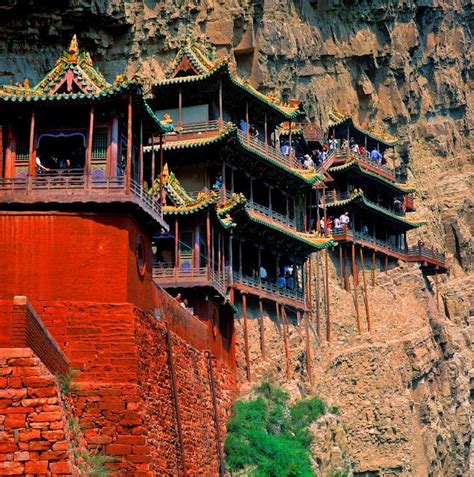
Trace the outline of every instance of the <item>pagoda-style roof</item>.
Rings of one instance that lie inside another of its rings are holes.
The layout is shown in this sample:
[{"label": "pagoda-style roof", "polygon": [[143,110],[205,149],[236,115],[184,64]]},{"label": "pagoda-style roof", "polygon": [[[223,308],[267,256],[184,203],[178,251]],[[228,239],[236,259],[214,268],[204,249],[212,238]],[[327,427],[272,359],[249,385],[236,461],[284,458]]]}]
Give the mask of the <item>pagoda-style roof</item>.
[{"label": "pagoda-style roof", "polygon": [[414,187],[404,184],[398,183],[387,179],[381,175],[370,171],[363,167],[360,162],[357,158],[354,158],[344,164],[333,166],[329,169],[330,174],[344,171],[351,172],[355,171],[368,178],[376,180],[385,185],[398,192],[405,194],[416,192]]},{"label": "pagoda-style roof", "polygon": [[330,120],[327,125],[327,130],[347,123],[351,126],[358,132],[369,137],[370,138],[388,147],[392,147],[398,143],[398,138],[374,129],[365,129],[355,123],[352,116],[349,114],[345,114],[337,112],[333,112],[329,114]]},{"label": "pagoda-style roof", "polygon": [[285,119],[295,119],[306,115],[300,102],[292,101],[288,104],[278,103],[276,95],[266,95],[258,91],[246,80],[240,79],[232,69],[229,57],[219,58],[211,46],[195,38],[188,37],[184,41],[166,74],[166,78],[155,83],[154,87],[162,87],[170,85],[204,82],[220,76],[243,93],[260,102]]},{"label": "pagoda-style roof", "polygon": [[118,76],[113,84],[107,82],[105,78],[93,64],[90,54],[86,52],[80,52],[76,35],[74,35],[68,50],[63,52],[52,69],[35,86],[31,87],[26,79],[23,84],[9,85],[0,85],[0,100],[13,103],[31,103],[40,102],[55,103],[99,102],[122,95],[126,92],[133,92],[135,97],[140,103],[145,112],[162,132],[169,132],[173,130],[172,125],[159,121],[143,97],[143,92],[140,79],[136,77],[130,80]]},{"label": "pagoda-style roof", "polygon": [[356,189],[346,197],[337,199],[326,203],[326,207],[330,208],[346,206],[350,204],[356,204],[362,207],[391,220],[405,227],[407,230],[417,228],[423,225],[426,225],[426,221],[412,221],[393,212],[388,209],[366,199],[364,195],[364,191],[360,189]]},{"label": "pagoda-style roof", "polygon": [[[254,143],[246,141],[242,133],[233,123],[228,122],[221,131],[216,131],[215,136],[206,136],[202,138],[196,137],[189,139],[184,134],[182,140],[178,138],[166,142],[166,136],[163,146],[163,150],[176,150],[189,149],[209,146],[213,144],[229,142],[230,140],[240,148],[253,155],[267,162],[288,174],[309,184],[313,184],[318,181],[323,180],[324,176],[320,174],[314,169],[308,169],[292,167],[284,162],[275,158],[272,154],[267,154],[262,147],[257,148]],[[147,146],[143,148],[145,152],[150,152],[153,146]],[[159,151],[160,145],[155,143],[154,147],[155,151]]]}]

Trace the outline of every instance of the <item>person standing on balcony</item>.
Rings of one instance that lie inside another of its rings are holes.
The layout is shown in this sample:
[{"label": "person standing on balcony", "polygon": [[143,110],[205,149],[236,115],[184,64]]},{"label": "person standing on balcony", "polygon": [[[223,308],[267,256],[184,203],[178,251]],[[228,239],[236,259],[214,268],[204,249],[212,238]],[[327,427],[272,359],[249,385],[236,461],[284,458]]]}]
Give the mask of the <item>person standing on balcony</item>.
[{"label": "person standing on balcony", "polygon": [[333,217],[331,216],[332,217],[328,217],[325,226],[325,231],[327,236],[328,236],[332,235],[333,225]]},{"label": "person standing on balcony", "polygon": [[309,169],[314,168],[314,163],[310,155],[309,154],[305,154],[304,156],[304,160],[303,164],[305,168]]},{"label": "person standing on balcony", "polygon": [[277,287],[282,288],[286,287],[286,280],[284,276],[280,273],[277,280]]},{"label": "person standing on balcony", "polygon": [[324,218],[321,218],[320,221],[320,232],[321,236],[324,236],[325,234],[325,223]]},{"label": "person standing on balcony", "polygon": [[294,290],[294,279],[292,275],[288,274],[286,276],[286,287],[290,290]]},{"label": "person standing on balcony", "polygon": [[335,149],[336,149],[337,143],[335,138],[331,138],[330,140],[329,138],[329,150],[331,150],[331,151]]},{"label": "person standing on balcony", "polygon": [[350,220],[349,213],[347,210],[345,213],[341,215],[339,219],[342,227],[346,230],[345,231],[349,228]]},{"label": "person standing on balcony", "polygon": [[41,174],[45,172],[49,172],[50,170],[49,168],[45,167],[42,163],[41,159],[41,155],[38,153],[36,157],[36,172],[37,174]]},{"label": "person standing on balcony", "polygon": [[375,162],[380,163],[382,158],[382,156],[379,151],[378,152],[375,148],[371,151],[370,155],[370,159]]},{"label": "person standing on balcony", "polygon": [[341,228],[341,222],[339,218],[337,216],[334,220],[334,224],[333,222],[334,228],[337,232],[339,228],[340,230]]},{"label": "person standing on balcony", "polygon": [[213,189],[216,190],[221,189],[222,185],[223,185],[223,181],[222,174],[218,174],[216,177],[215,182],[213,186]]},{"label": "person standing on balcony", "polygon": [[259,275],[262,282],[264,281],[266,282],[268,278],[267,272],[265,268],[262,265],[260,266]]}]

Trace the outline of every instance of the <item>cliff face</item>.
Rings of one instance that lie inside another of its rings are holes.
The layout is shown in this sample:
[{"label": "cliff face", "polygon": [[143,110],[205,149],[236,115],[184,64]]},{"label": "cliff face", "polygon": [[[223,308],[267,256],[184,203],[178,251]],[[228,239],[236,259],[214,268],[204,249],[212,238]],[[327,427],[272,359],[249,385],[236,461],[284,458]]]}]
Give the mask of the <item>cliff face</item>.
[{"label": "cliff face", "polygon": [[[128,74],[139,73],[150,79],[160,77],[186,32],[207,35],[218,50],[235,53],[238,74],[249,77],[263,92],[276,90],[285,99],[295,97],[302,99],[310,116],[324,125],[331,110],[354,113],[361,124],[374,126],[402,138],[396,152],[397,169],[418,189],[417,214],[430,222],[417,233],[447,252],[451,274],[442,278],[440,288],[442,304],[438,312],[430,286],[413,266],[378,275],[378,287],[370,290],[374,333],[356,336],[352,298],[339,285],[332,265],[330,277],[334,343],[327,345],[314,338],[316,391],[340,406],[347,433],[347,451],[358,475],[469,475],[469,456],[472,424],[469,398],[474,379],[472,348],[471,279],[473,219],[471,198],[473,142],[471,132],[473,122],[472,67],[472,39],[468,33],[474,10],[469,0],[321,0],[137,1],[74,0],[42,3],[43,8],[22,0],[0,3],[0,82],[7,83],[28,77],[35,82],[46,71],[75,31],[109,79],[126,70]],[[275,333],[274,344],[256,376],[279,372],[274,364],[282,355],[281,339]],[[296,326],[289,337],[296,371],[304,344]],[[258,346],[255,342],[254,359],[258,361]]]}]

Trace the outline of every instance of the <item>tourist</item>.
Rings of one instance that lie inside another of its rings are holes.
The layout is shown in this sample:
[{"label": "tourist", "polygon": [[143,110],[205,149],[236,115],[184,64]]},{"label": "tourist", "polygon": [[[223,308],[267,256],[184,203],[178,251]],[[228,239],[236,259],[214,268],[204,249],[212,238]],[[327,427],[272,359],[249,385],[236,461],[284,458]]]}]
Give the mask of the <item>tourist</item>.
[{"label": "tourist", "polygon": [[255,138],[258,138],[259,134],[259,132],[257,128],[253,125],[251,125],[250,128],[250,135]]},{"label": "tourist", "polygon": [[341,227],[341,222],[339,218],[337,216],[334,220],[333,224],[334,226],[335,231],[336,229],[340,229]]},{"label": "tourist", "polygon": [[401,199],[400,201],[400,197],[396,196],[393,202],[394,208],[396,214],[402,216],[403,214],[403,203]]},{"label": "tourist", "polygon": [[41,174],[44,172],[49,172],[50,170],[49,168],[45,167],[42,163],[40,154],[37,154],[36,159],[36,172],[37,174]]},{"label": "tourist", "polygon": [[379,151],[378,151],[374,148],[371,152],[370,154],[370,158],[372,161],[380,163],[381,161],[382,156]]},{"label": "tourist", "polygon": [[266,269],[261,265],[260,267],[259,274],[261,281],[267,281],[268,277],[268,275]]},{"label": "tourist", "polygon": [[180,303],[180,305],[183,309],[187,309],[188,307],[188,301],[189,300],[185,299]]},{"label": "tourist", "polygon": [[277,280],[277,287],[282,288],[286,287],[286,280],[284,276],[280,273]]},{"label": "tourist", "polygon": [[352,152],[356,154],[360,153],[359,152],[359,147],[357,143],[354,143],[352,147]]},{"label": "tourist", "polygon": [[346,150],[348,146],[348,142],[347,139],[343,139],[341,147],[341,149],[345,150],[345,148]]},{"label": "tourist", "polygon": [[320,233],[323,237],[325,234],[325,223],[324,218],[321,218],[319,223],[320,229]]},{"label": "tourist", "polygon": [[290,151],[289,144],[286,142],[284,142],[280,147],[280,149],[281,153],[285,155],[289,155]]},{"label": "tourist", "polygon": [[303,164],[305,168],[309,169],[314,168],[314,162],[309,154],[307,154],[304,156],[304,160]]},{"label": "tourist", "polygon": [[363,226],[362,224],[362,233],[363,235],[367,235],[368,237],[369,233],[368,226],[364,224]]},{"label": "tourist", "polygon": [[332,216],[327,218],[325,226],[326,235],[328,235],[328,236],[332,234],[333,224],[333,218]]},{"label": "tourist", "polygon": [[222,187],[223,183],[223,181],[222,174],[218,174],[216,177],[215,182],[213,186],[213,189],[219,189]]},{"label": "tourist", "polygon": [[337,145],[337,142],[335,138],[331,138],[329,141],[329,150],[333,150],[336,149]]},{"label": "tourist", "polygon": [[240,124],[240,128],[243,133],[246,133],[247,131],[247,125],[246,120],[245,122],[242,118],[239,123]]},{"label": "tourist", "polygon": [[294,279],[292,275],[288,274],[287,276],[286,274],[286,287],[291,290],[294,290]]},{"label": "tourist", "polygon": [[181,293],[178,293],[175,298],[176,301],[180,304],[181,304]]},{"label": "tourist", "polygon": [[349,213],[347,210],[345,213],[341,215],[339,219],[342,227],[344,227],[344,229],[347,229],[349,227],[350,221]]}]

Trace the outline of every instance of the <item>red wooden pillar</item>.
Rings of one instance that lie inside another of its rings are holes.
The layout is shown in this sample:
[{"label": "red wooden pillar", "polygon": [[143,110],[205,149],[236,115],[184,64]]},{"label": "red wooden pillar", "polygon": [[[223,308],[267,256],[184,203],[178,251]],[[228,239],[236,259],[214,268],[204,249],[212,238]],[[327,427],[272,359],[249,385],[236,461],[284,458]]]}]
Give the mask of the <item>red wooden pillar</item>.
[{"label": "red wooden pillar", "polygon": [[251,371],[250,367],[249,348],[248,333],[247,310],[246,295],[244,292],[242,296],[243,320],[244,318],[244,337],[245,349],[246,367],[246,371],[247,381],[251,382]]},{"label": "red wooden pillar", "polygon": [[352,244],[352,268],[353,282],[354,296],[354,300],[356,315],[356,325],[358,333],[362,332],[361,331],[360,320],[359,309],[358,296],[358,292],[357,266],[355,254],[355,246],[356,245]]},{"label": "red wooden pillar", "polygon": [[178,268],[179,266],[179,225],[178,218],[176,215],[175,220],[175,267]]},{"label": "red wooden pillar", "polygon": [[[155,181],[155,140],[154,135],[152,135],[151,140],[151,184],[152,196],[155,196],[156,194],[154,185]],[[160,177],[160,181],[161,183],[161,179]]]},{"label": "red wooden pillar", "polygon": [[36,167],[35,136],[35,110],[33,109],[31,113],[30,126],[29,149],[29,173],[32,177],[36,175]]},{"label": "red wooden pillar", "polygon": [[261,355],[264,360],[265,358],[265,337],[264,320],[263,303],[261,299],[259,299],[259,303],[260,321],[260,327],[261,347]]},{"label": "red wooden pillar", "polygon": [[318,252],[316,263],[316,298],[315,296],[316,302],[316,330],[318,338],[320,338],[320,329],[321,325],[320,320],[320,258],[319,253],[321,252]]},{"label": "red wooden pillar", "polygon": [[368,331],[370,332],[371,330],[371,322],[369,304],[367,287],[365,271],[364,258],[362,247],[360,249],[360,257],[362,272],[363,286],[366,315]]},{"label": "red wooden pillar", "polygon": [[0,177],[5,177],[5,169],[4,171],[5,164],[3,150],[4,150],[3,143],[3,127],[4,126],[0,125]]},{"label": "red wooden pillar", "polygon": [[5,171],[4,176],[11,178],[15,176],[15,165],[16,143],[16,137],[14,134],[12,125],[8,125],[7,130],[7,140],[5,156],[5,160],[4,171]]},{"label": "red wooden pillar", "polygon": [[[310,317],[308,312],[304,313],[305,329],[306,351],[306,360],[308,379],[311,386],[312,386],[312,377],[311,354],[310,340],[309,331],[309,321]],[[299,311],[297,311],[297,314],[299,314]]]},{"label": "red wooden pillar", "polygon": [[164,154],[163,147],[163,135],[164,134],[160,133],[160,201],[162,206],[166,205],[165,204],[165,200],[163,174],[163,170],[164,166],[163,161],[164,160],[163,155]]},{"label": "red wooden pillar", "polygon": [[143,120],[141,117],[140,121],[139,140],[139,183],[142,188],[143,186],[144,174],[143,153]]},{"label": "red wooden pillar", "polygon": [[131,178],[132,166],[132,115],[132,95],[130,94],[129,96],[127,118],[127,140],[126,173],[126,190],[128,194],[130,191]]},{"label": "red wooden pillar", "polygon": [[182,127],[183,122],[182,121],[182,90],[183,89],[179,88],[178,99],[178,127]]},{"label": "red wooden pillar", "polygon": [[328,251],[326,248],[325,253],[325,272],[326,278],[325,276],[326,306],[326,338],[328,342],[331,341],[331,331],[330,312],[329,289],[329,281],[328,277],[329,273],[328,256]]},{"label": "red wooden pillar", "polygon": [[89,119],[89,124],[87,140],[87,144],[86,159],[85,168],[86,184],[89,189],[91,185],[92,163],[93,143],[94,119],[94,106],[92,105],[90,110]]},{"label": "red wooden pillar", "polygon": [[372,286],[375,287],[375,278],[376,260],[376,254],[374,250],[372,253]]},{"label": "red wooden pillar", "polygon": [[222,82],[222,78],[220,78],[219,83],[219,129],[222,129],[223,127],[223,99]]},{"label": "red wooden pillar", "polygon": [[206,256],[207,268],[207,272],[208,278],[210,275],[211,261],[211,236],[210,217],[209,210],[207,211],[206,220],[206,243],[207,251]]},{"label": "red wooden pillar", "polygon": [[285,307],[282,303],[281,308],[281,313],[283,325],[284,337],[285,357],[286,361],[287,379],[288,380],[289,380],[291,376],[290,357],[288,337],[288,323],[286,315]]},{"label": "red wooden pillar", "polygon": [[111,144],[108,173],[109,177],[117,177],[118,148],[119,134],[119,123],[118,119],[115,115],[112,120],[111,135]]},{"label": "red wooden pillar", "polygon": [[439,312],[439,293],[438,274],[438,266],[436,266],[435,270],[435,274],[434,275],[435,279],[436,297],[437,309]]}]

